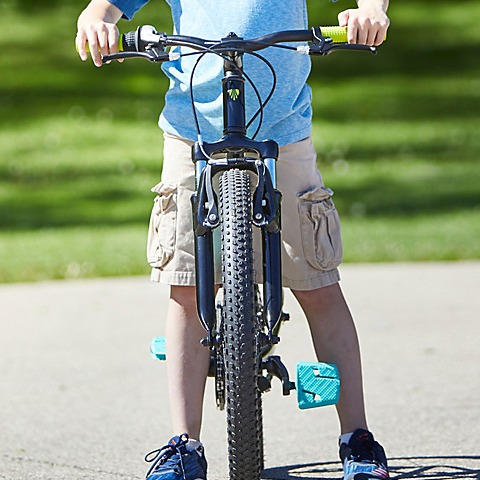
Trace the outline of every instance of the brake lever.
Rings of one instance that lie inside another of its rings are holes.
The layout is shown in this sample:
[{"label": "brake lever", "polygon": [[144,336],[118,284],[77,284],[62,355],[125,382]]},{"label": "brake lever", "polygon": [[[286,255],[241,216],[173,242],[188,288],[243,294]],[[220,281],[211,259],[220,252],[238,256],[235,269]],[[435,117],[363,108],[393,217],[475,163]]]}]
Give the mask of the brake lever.
[{"label": "brake lever", "polygon": [[102,63],[107,63],[112,60],[126,59],[131,58],[143,58],[155,63],[156,62],[160,62],[167,61],[171,59],[170,55],[166,52],[162,50],[156,48],[152,48],[142,52],[137,52],[127,51],[116,53],[106,55],[102,57]]},{"label": "brake lever", "polygon": [[372,46],[357,44],[350,44],[346,43],[336,44],[325,42],[322,46],[312,44],[310,47],[309,52],[312,55],[318,55],[325,56],[330,54],[338,50],[343,50],[362,51],[369,52],[375,55],[377,54],[377,48]]}]

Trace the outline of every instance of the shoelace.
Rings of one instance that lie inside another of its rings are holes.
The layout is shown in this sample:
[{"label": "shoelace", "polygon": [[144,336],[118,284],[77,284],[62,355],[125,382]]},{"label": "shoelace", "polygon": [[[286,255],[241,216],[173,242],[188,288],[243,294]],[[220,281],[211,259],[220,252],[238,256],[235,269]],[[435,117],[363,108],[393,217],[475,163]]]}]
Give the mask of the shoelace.
[{"label": "shoelace", "polygon": [[186,475],[182,455],[180,448],[186,445],[189,438],[187,434],[182,434],[177,442],[173,444],[170,443],[159,449],[154,450],[148,453],[145,457],[145,461],[152,464],[146,475],[147,478],[158,466],[163,464],[170,459],[177,453],[179,457],[179,460],[176,465],[180,464],[181,470],[182,475],[184,480],[186,480]]},{"label": "shoelace", "polygon": [[351,455],[355,461],[368,461],[372,462],[375,461],[375,441],[369,436],[364,438],[360,441],[356,441],[351,447]]},{"label": "shoelace", "polygon": [[374,453],[373,449],[369,448],[366,445],[365,447],[360,449],[356,451],[354,455],[353,455],[356,460],[363,461],[373,461],[375,456],[374,457]]}]

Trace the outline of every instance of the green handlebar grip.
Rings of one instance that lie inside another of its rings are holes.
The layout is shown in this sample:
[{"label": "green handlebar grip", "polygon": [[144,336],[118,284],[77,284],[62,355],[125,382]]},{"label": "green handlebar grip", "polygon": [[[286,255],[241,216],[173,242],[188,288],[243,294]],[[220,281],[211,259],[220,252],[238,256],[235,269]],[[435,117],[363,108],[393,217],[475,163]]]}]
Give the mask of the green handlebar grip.
[{"label": "green handlebar grip", "polygon": [[[123,37],[121,34],[120,37],[118,41],[118,51],[120,52],[124,51],[123,44]],[[88,53],[90,53],[90,49],[89,47],[88,40],[85,45],[86,51]],[[76,44],[76,50],[78,53],[78,47]]]},{"label": "green handlebar grip", "polygon": [[321,34],[325,37],[331,38],[333,43],[347,43],[347,27],[333,26],[320,26]]},{"label": "green handlebar grip", "polygon": [[[347,27],[333,26],[323,26],[319,27],[322,35],[325,37],[331,38],[333,43],[348,43],[347,31]],[[386,35],[384,39],[386,39]]]}]

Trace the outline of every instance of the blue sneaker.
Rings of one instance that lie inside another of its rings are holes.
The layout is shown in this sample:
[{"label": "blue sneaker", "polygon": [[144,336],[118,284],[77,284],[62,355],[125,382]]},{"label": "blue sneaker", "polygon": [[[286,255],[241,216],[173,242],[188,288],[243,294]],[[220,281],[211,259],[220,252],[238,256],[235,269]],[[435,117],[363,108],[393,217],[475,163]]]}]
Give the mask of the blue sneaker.
[{"label": "blue sneaker", "polygon": [[386,456],[383,448],[379,443],[375,441],[371,433],[362,429],[358,429],[353,434],[348,444],[344,443],[340,445],[340,457],[343,464],[344,474],[343,480],[369,480],[390,479],[388,469]]},{"label": "blue sneaker", "polygon": [[188,445],[189,438],[187,434],[182,435],[173,437],[166,446],[148,453],[145,457],[145,461],[152,464],[146,475],[146,480],[206,480],[207,464],[204,454],[203,447],[200,443],[195,449]]}]

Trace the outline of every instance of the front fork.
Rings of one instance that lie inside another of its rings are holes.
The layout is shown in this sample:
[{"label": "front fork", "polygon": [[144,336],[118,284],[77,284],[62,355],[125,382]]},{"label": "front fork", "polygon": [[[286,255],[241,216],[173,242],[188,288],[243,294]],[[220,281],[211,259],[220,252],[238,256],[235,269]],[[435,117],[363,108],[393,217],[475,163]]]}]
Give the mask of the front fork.
[{"label": "front fork", "polygon": [[[205,200],[207,196],[205,190],[205,175],[207,164],[206,160],[199,160],[195,162],[195,183],[196,191],[191,197],[193,219],[195,260],[196,290],[196,301],[199,318],[208,335],[208,346],[212,345],[216,311],[215,306],[215,272],[213,242],[213,225],[208,222],[208,218],[213,221],[212,211],[213,205],[210,209]],[[201,218],[207,209],[206,219]],[[218,223],[218,210],[215,223],[215,227]]]},{"label": "front fork", "polygon": [[219,224],[219,217],[217,197],[214,191],[212,181],[215,174],[229,168],[239,168],[254,171],[257,177],[257,183],[253,197],[253,224],[262,229],[263,269],[263,313],[268,330],[265,347],[269,347],[278,342],[275,331],[282,318],[283,293],[282,284],[280,224],[280,210],[281,194],[276,188],[276,159],[271,156],[261,160],[243,160],[211,162],[202,159],[195,162],[196,184],[196,191],[191,198],[193,215],[195,246],[196,290],[197,309],[200,320],[207,333],[206,344],[210,346],[214,345],[216,313],[215,300],[215,284],[213,231]]}]

